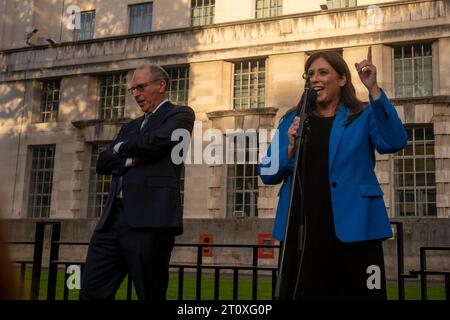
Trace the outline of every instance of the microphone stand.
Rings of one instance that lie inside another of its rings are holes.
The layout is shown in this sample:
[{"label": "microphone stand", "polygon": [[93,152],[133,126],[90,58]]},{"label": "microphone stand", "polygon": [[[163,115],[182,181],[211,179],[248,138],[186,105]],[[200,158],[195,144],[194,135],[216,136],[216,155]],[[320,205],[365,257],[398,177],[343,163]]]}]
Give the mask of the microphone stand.
[{"label": "microphone stand", "polygon": [[[297,106],[302,109],[296,111],[296,116],[300,116],[300,122],[297,134],[299,141],[296,145],[294,170],[291,182],[291,190],[285,236],[282,247],[281,259],[274,296],[277,300],[285,299],[292,300],[297,300],[300,296],[298,291],[300,282],[302,262],[306,235],[306,231],[304,205],[305,202],[303,197],[304,191],[306,171],[306,159],[309,127],[308,124],[308,115],[306,111],[311,97],[315,100],[315,92],[311,93],[312,89],[309,77],[302,75],[306,80],[303,96],[302,103]],[[287,279],[289,275],[287,270],[292,259],[298,264],[297,272],[295,282],[294,292],[289,289],[289,285],[293,282]],[[299,214],[293,211],[293,201],[295,196],[299,197],[295,192],[296,183],[298,185],[300,200],[300,207]],[[302,148],[301,172],[298,172],[298,168],[300,153]],[[288,247],[288,243],[297,243],[297,250],[292,251],[292,246]],[[286,252],[287,248],[290,252]],[[292,258],[293,254],[295,258]]]}]

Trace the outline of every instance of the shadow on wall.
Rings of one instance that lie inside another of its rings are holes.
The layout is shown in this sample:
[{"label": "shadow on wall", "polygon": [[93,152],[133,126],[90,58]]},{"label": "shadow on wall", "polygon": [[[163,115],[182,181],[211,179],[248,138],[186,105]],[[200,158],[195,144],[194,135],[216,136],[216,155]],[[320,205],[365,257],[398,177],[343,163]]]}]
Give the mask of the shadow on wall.
[{"label": "shadow on wall", "polygon": [[[55,155],[50,217],[74,215],[70,209],[75,201],[81,201],[76,206],[75,217],[87,217],[86,211],[89,183],[90,143],[97,140],[87,140],[79,128],[75,128],[71,123],[77,121],[98,120],[99,98],[99,84],[102,76],[109,73],[127,72],[142,63],[147,62],[168,66],[188,65],[191,54],[197,50],[197,37],[175,32],[169,35],[163,34],[151,34],[121,39],[100,40],[82,44],[62,44],[57,48],[50,46],[38,49],[28,48],[19,54],[14,52],[6,53],[3,59],[7,68],[0,82],[0,150],[9,150],[0,155],[0,162],[6,169],[0,172],[0,177],[4,182],[4,190],[7,203],[2,206],[6,218],[26,218],[29,199],[31,158],[30,153],[31,146],[46,145],[55,145]],[[57,122],[41,123],[40,116],[42,93],[42,81],[61,79]],[[115,23],[123,14],[111,17],[116,11],[112,7],[105,11],[110,14],[99,16],[97,22],[111,26],[103,36],[113,35]],[[140,116],[140,111],[133,98],[128,97],[125,103],[125,118]],[[188,6],[186,0],[175,0],[164,10],[172,12],[184,11]],[[94,53],[105,51],[111,53],[102,57],[105,63],[96,63]],[[153,17],[161,25],[169,25],[170,17],[164,16]],[[112,133],[120,124],[104,125],[100,123],[89,126],[104,127]],[[82,64],[74,56],[84,59],[92,58],[92,65]],[[43,3],[36,14],[45,14],[45,7]],[[52,63],[51,59],[58,59],[59,65]],[[190,82],[194,81],[195,75],[191,75]],[[137,110],[135,115],[129,110]],[[53,4],[56,0],[48,0]]]}]

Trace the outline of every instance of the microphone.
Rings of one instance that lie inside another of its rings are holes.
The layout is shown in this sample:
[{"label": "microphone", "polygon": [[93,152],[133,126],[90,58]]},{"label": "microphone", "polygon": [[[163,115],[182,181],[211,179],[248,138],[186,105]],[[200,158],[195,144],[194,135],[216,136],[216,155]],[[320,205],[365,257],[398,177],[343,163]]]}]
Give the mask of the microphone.
[{"label": "microphone", "polygon": [[306,72],[305,71],[302,75],[302,77],[305,81],[306,79],[305,87],[305,91],[304,93],[308,92],[308,103],[310,106],[315,104],[317,97],[317,93],[311,86],[311,80],[310,82],[311,75],[310,75]]},{"label": "microphone", "polygon": [[315,89],[311,88],[310,88],[308,92],[308,101],[310,105],[311,106],[315,106],[315,105],[317,98],[317,91]]},{"label": "microphone", "polygon": [[305,86],[304,87],[304,91],[301,98],[297,108],[297,116],[299,116],[301,112],[302,109],[306,107],[307,111],[315,108],[317,96],[317,92],[311,87],[310,78],[310,77],[306,72],[302,74],[302,78],[306,80]]},{"label": "microphone", "polygon": [[[290,199],[286,224],[285,239],[283,243],[282,253],[276,287],[274,296],[279,299],[282,294],[286,296],[292,294],[291,290],[286,288],[291,285],[286,282],[293,280],[290,275],[286,275],[285,268],[286,260],[290,262],[296,260],[291,257],[286,258],[286,252],[288,249],[291,253],[287,256],[301,252],[299,256],[298,268],[293,295],[287,298],[295,299],[299,296],[298,292],[301,275],[300,271],[303,263],[303,255],[305,248],[306,228],[305,223],[304,204],[305,170],[307,148],[309,127],[308,120],[310,114],[316,107],[317,92],[311,87],[311,76],[304,72],[301,77],[306,80],[303,93],[297,107],[296,116],[300,117],[299,125],[296,136],[300,140],[296,145],[294,170],[291,187]],[[296,185],[301,195],[300,200],[300,210],[294,214],[292,209],[293,205],[294,189]],[[287,246],[288,238],[294,239],[289,235],[293,232],[297,232],[297,245],[293,246]],[[299,173],[298,163],[301,163],[301,176]],[[298,161],[301,153],[302,160]]]}]

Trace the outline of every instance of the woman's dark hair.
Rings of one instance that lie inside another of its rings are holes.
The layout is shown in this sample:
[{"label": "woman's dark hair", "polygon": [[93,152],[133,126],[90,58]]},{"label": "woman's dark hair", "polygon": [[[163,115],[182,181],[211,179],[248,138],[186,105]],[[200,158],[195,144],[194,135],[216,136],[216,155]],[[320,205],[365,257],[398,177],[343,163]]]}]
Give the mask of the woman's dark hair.
[{"label": "woman's dark hair", "polygon": [[[351,74],[347,64],[344,60],[341,55],[334,51],[321,51],[313,54],[308,58],[305,64],[305,73],[307,73],[312,63],[319,58],[322,58],[327,61],[340,77],[346,76],[346,81],[345,85],[341,89],[341,95],[340,102],[344,103],[348,107],[350,111],[345,124],[349,124],[359,116],[365,107],[364,103],[357,98],[355,89],[351,81]],[[303,95],[297,106],[289,110],[286,114],[287,114],[294,110],[298,110],[301,106],[304,98]]]}]

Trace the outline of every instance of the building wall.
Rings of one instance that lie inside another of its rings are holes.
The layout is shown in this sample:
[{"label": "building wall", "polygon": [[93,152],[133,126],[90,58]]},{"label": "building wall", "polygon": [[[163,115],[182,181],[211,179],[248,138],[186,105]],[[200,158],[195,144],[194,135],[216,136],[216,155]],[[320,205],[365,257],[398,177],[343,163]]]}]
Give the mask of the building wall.
[{"label": "building wall", "polygon": [[178,0],[170,1],[158,0],[153,2],[154,4],[154,17],[153,30],[164,30],[187,27],[190,26],[190,0]]},{"label": "building wall", "polygon": [[269,55],[267,63],[268,67],[267,78],[267,92],[266,107],[277,107],[282,111],[294,107],[300,99],[304,82],[301,76],[304,71],[304,64],[307,58],[305,53],[293,53],[289,54]]},{"label": "building wall", "polygon": [[440,71],[435,73],[437,79],[433,78],[437,85],[437,95],[450,95],[450,68],[447,67],[450,65],[450,38],[446,37],[447,38],[441,38],[437,41],[436,50],[438,54],[436,58],[436,67]]},{"label": "building wall", "polygon": [[224,0],[218,0],[214,3],[216,3],[216,12],[215,23],[223,23],[233,21],[238,21],[252,19],[254,10],[253,5],[253,0],[249,1],[229,0],[230,1]]},{"label": "building wall", "polygon": [[4,0],[2,19],[3,28],[2,43],[0,44],[0,48],[4,49],[6,48],[23,47],[25,44],[25,30],[32,27],[33,23],[34,2],[33,0],[17,1],[8,1]]},{"label": "building wall", "polygon": [[[4,206],[7,217],[22,218],[27,217],[30,159],[30,146],[56,143],[56,154],[51,218],[82,218],[87,217],[88,188],[91,145],[95,142],[112,140],[123,122],[98,122],[99,76],[117,71],[126,72],[130,80],[133,69],[145,61],[168,66],[189,65],[190,71],[188,104],[194,108],[199,126],[194,132],[194,138],[203,136],[205,129],[214,128],[225,134],[227,129],[273,129],[289,108],[296,105],[303,89],[303,65],[311,51],[323,49],[340,49],[349,66],[358,97],[367,102],[367,91],[360,82],[353,63],[366,58],[368,46],[372,46],[373,60],[377,67],[379,84],[389,96],[393,96],[393,45],[433,39],[433,98],[393,100],[401,118],[405,124],[433,123],[435,135],[436,178],[438,217],[450,216],[450,137],[449,105],[450,83],[450,64],[449,1],[421,1],[380,4],[384,23],[379,30],[367,29],[366,7],[325,11],[317,14],[305,13],[312,3],[285,1],[286,8],[297,14],[258,21],[251,20],[253,5],[221,1],[216,2],[217,22],[240,21],[203,27],[167,30],[189,26],[189,1],[181,0],[166,6],[154,0],[154,30],[166,30],[139,36],[97,39],[77,44],[69,42],[53,46],[26,47],[20,35],[25,27],[36,22],[55,32],[58,19],[50,20],[49,12],[61,17],[60,2],[47,11],[43,0],[34,2],[26,1],[19,7],[16,2],[0,2],[13,16],[25,7],[30,9],[13,24],[8,16],[0,21],[1,48],[25,47],[16,50],[0,51],[0,116],[0,149],[12,151],[0,153],[0,163],[5,169],[0,172],[8,202]],[[192,163],[186,167],[185,214],[186,218],[225,218],[227,167]],[[233,111],[233,62],[250,58],[266,59],[265,109],[242,112]],[[86,1],[75,2],[84,10],[96,9],[95,38],[127,33],[127,5],[141,1]],[[58,123],[37,123],[40,100],[40,80],[62,77]],[[393,165],[391,155],[377,155],[377,172],[391,216],[396,216],[393,207]],[[265,186],[259,181],[259,217],[274,218],[279,186]],[[141,113],[130,95],[126,97],[125,118],[136,118]],[[71,41],[72,34],[62,30],[62,41]],[[202,148],[210,142],[202,141]],[[72,123],[85,123],[80,127]]]},{"label": "building wall", "polygon": [[[24,1],[14,0],[1,0],[0,5],[1,11],[6,13],[0,24],[0,49],[21,47],[26,46],[25,39],[25,33],[35,28],[39,30],[33,40],[36,44],[44,45],[48,43],[45,39],[51,39],[59,43],[73,40],[73,30],[67,28],[67,24],[70,20],[69,6],[76,5],[83,11],[96,10],[96,17],[94,38],[124,35],[128,34],[129,16],[128,5],[144,3],[146,1],[136,0],[121,1],[117,0],[76,0],[68,2],[64,0],[54,0],[49,7],[48,0],[28,0]],[[173,0],[169,2],[162,0],[153,0],[153,12],[152,31],[168,30],[190,26],[190,0]],[[215,0],[215,23],[227,23],[255,19],[256,4],[255,0]],[[325,4],[326,0],[301,1],[291,0],[283,0],[283,15],[309,13],[313,12],[320,14],[320,5]],[[357,0],[358,7],[364,7],[370,5],[381,5],[396,1],[390,0]]]},{"label": "building wall", "polygon": [[[3,47],[2,44],[5,42],[4,37],[4,31],[6,26],[5,19],[1,18],[3,19],[0,19],[0,49],[4,48]],[[0,12],[6,12],[6,0],[0,0]]]}]

